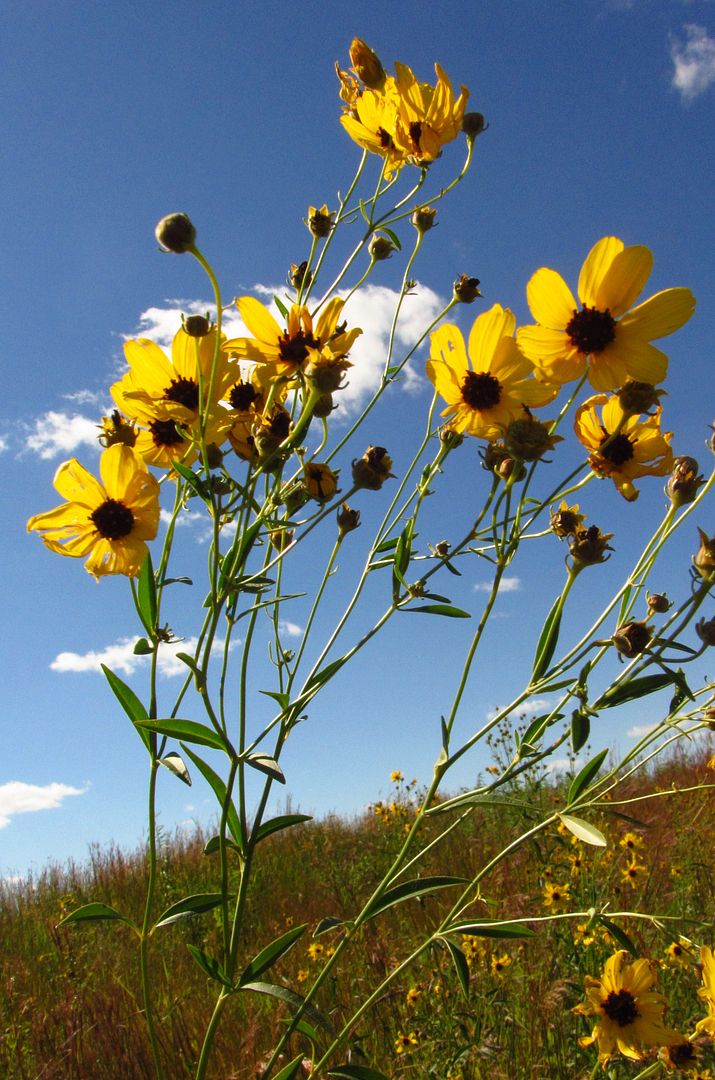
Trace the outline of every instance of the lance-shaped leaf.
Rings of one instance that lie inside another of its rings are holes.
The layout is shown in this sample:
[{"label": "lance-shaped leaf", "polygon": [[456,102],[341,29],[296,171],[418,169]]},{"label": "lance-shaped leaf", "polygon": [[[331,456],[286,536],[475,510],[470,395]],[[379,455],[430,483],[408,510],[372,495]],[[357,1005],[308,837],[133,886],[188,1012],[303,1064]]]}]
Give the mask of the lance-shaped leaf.
[{"label": "lance-shaped leaf", "polygon": [[227,978],[221,965],[217,960],[195,946],[188,944],[187,947],[192,956],[208,977],[225,987],[231,989],[235,989],[232,984]]},{"label": "lance-shaped leaf", "polygon": [[293,1080],[297,1077],[303,1061],[304,1059],[304,1055],[300,1054],[280,1070],[275,1076],[274,1080]]},{"label": "lance-shaped leaf", "polygon": [[136,722],[139,727],[189,743],[208,746],[217,749],[229,752],[229,747],[224,737],[214,729],[198,722],[176,718],[161,718],[159,719],[148,719]]},{"label": "lance-shaped leaf", "polygon": [[257,752],[250,754],[244,759],[248,765],[257,770],[284,784],[286,783],[285,777],[279,765],[273,758],[266,754]]},{"label": "lance-shaped leaf", "polygon": [[291,929],[276,939],[259,952],[255,958],[248,964],[240,976],[238,982],[239,986],[254,981],[262,974],[270,968],[284,955],[288,952],[304,932],[308,924],[303,924]]},{"label": "lance-shaped leaf", "polygon": [[590,712],[583,709],[577,709],[572,711],[571,722],[571,744],[573,752],[576,753],[583,747],[588,740],[590,733]]},{"label": "lance-shaped leaf", "polygon": [[676,682],[675,673],[671,672],[659,672],[630,680],[606,691],[594,705],[594,709],[611,708],[632,700],[646,696]]},{"label": "lance-shaped leaf", "polygon": [[[203,759],[182,743],[182,748],[196,766],[215,794],[219,805],[223,812],[227,799],[227,789],[225,783]],[[232,800],[228,807],[226,819],[228,828],[239,849],[243,851],[245,847],[243,834],[239,817]],[[204,850],[206,854],[210,854],[207,844]],[[216,837],[217,850],[219,845],[218,837]]]},{"label": "lance-shaped leaf", "polygon": [[151,749],[150,734],[137,725],[148,718],[148,712],[132,689],[128,686],[110,669],[106,665],[101,664],[102,670],[116,698],[136,728],[147,750]]},{"label": "lance-shaped leaf", "polygon": [[222,893],[201,893],[186,897],[166,909],[157,922],[156,927],[166,926],[206,912],[220,905],[223,899]]},{"label": "lance-shaped leaf", "polygon": [[558,642],[563,604],[563,597],[559,596],[551,609],[543,626],[537,645],[531,681],[533,683],[539,680],[549,666]]},{"label": "lance-shaped leaf", "polygon": [[472,618],[470,613],[450,604],[428,604],[415,607],[404,607],[399,609],[402,611],[417,613],[425,613],[443,616],[453,618]]},{"label": "lance-shaped leaf", "polygon": [[447,887],[467,883],[468,879],[460,877],[436,876],[427,876],[422,878],[409,880],[389,890],[372,902],[366,910],[364,919],[371,919],[381,912],[409,899],[420,897]]},{"label": "lance-shaped leaf", "polygon": [[469,998],[470,982],[470,972],[468,963],[465,955],[461,948],[448,938],[442,938],[450,952],[463,996],[467,999]]},{"label": "lance-shaped leaf", "polygon": [[602,847],[607,847],[607,841],[602,832],[594,826],[581,818],[570,815],[561,814],[560,819],[573,835],[583,842],[593,846]]},{"label": "lance-shaped leaf", "polygon": [[340,926],[346,925],[348,921],[342,918],[331,916],[327,916],[319,921],[313,933],[313,937],[318,937],[325,933],[335,929]]},{"label": "lance-shaped leaf", "polygon": [[192,783],[190,774],[186,765],[180,755],[174,752],[170,752],[158,761],[181,780],[189,787]]},{"label": "lance-shaped leaf", "polygon": [[312,820],[311,815],[297,814],[282,815],[268,820],[259,825],[254,834],[256,843],[257,843],[274,833],[299,824]]},{"label": "lance-shaped leaf", "polygon": [[443,933],[459,933],[491,938],[501,938],[510,939],[535,937],[535,932],[524,924],[511,920],[482,920],[471,922],[453,924],[444,928]]},{"label": "lance-shaped leaf", "polygon": [[136,929],[132,922],[113,908],[103,903],[94,902],[81,906],[63,918],[57,925],[61,926],[72,923],[107,921],[120,921]]},{"label": "lance-shaped leaf", "polygon": [[567,797],[567,802],[569,805],[576,801],[580,795],[588,786],[595,777],[600,769],[609,752],[609,748],[605,748],[583,766],[579,773],[574,777],[570,785]]},{"label": "lance-shaped leaf", "polygon": [[155,636],[157,619],[157,598],[155,578],[151,556],[148,550],[141,566],[137,584],[137,605],[142,622],[150,637]]},{"label": "lance-shaped leaf", "polygon": [[329,1071],[327,1075],[332,1078],[339,1078],[339,1080],[389,1080],[389,1078],[383,1073],[371,1068],[363,1066],[350,1064],[346,1064],[335,1067]]},{"label": "lance-shaped leaf", "polygon": [[180,660],[190,669],[194,676],[195,686],[199,693],[205,685],[205,674],[199,666],[195,658],[189,654],[184,652],[176,652],[176,658]]},{"label": "lance-shaped leaf", "polygon": [[631,953],[632,956],[638,957],[638,950],[627,934],[616,924],[602,915],[598,915],[598,920],[601,924],[625,950]]},{"label": "lance-shaped leaf", "polygon": [[301,1010],[317,1026],[322,1028],[330,1034],[335,1034],[331,1022],[311,1004],[306,1002],[301,995],[285,987],[260,981],[243,984],[240,989],[244,991],[250,991],[274,997],[287,1005],[294,1012]]}]

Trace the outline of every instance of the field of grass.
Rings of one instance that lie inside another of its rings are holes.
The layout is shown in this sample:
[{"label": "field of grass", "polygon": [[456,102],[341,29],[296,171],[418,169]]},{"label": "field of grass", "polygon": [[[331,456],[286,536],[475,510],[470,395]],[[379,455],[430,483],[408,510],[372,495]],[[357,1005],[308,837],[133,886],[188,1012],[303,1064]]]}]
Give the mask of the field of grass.
[{"label": "field of grass", "polygon": [[[705,1010],[698,994],[698,945],[711,944],[715,912],[715,807],[711,790],[656,797],[593,819],[609,840],[606,850],[588,847],[556,828],[494,869],[474,901],[474,917],[517,917],[538,932],[525,942],[463,937],[460,944],[469,963],[469,995],[465,995],[447,949],[434,947],[408,976],[391,986],[353,1031],[352,1062],[374,1066],[392,1078],[432,1077],[436,1080],[586,1080],[596,1065],[596,1049],[578,1046],[592,1025],[570,1010],[583,999],[584,975],[599,975],[605,959],[624,944],[585,916],[530,923],[551,913],[636,910],[670,916],[659,928],[650,921],[614,916],[612,924],[627,935],[637,953],[660,962],[658,987],[669,999],[666,1023],[689,1035]],[[47,868],[38,878],[0,890],[0,931],[3,941],[0,992],[0,1076],[13,1080],[130,1080],[153,1077],[151,1055],[142,1014],[136,938],[120,923],[56,926],[67,913],[82,904],[98,900],[140,920],[146,879],[144,855],[113,850],[93,851],[86,865]],[[304,935],[271,973],[271,980],[299,992],[317,973],[340,930],[313,936],[314,928],[327,916],[351,916],[398,847],[411,811],[412,785],[396,777],[393,795],[356,820],[331,818],[288,829],[262,842],[244,955],[249,959],[288,927],[308,924]],[[216,951],[219,920],[212,912],[155,930],[150,956],[157,997],[162,1051],[171,1080],[190,1077],[216,994],[186,946]],[[427,935],[448,902],[446,894],[410,900],[366,924],[338,971],[322,987],[316,1004],[333,1025],[350,1015],[358,1001],[407,954],[409,943]],[[559,787],[545,779],[512,785],[499,806],[478,809],[426,856],[419,871],[472,877],[489,856],[560,800]],[[255,1080],[289,1013],[272,999],[244,992],[235,996],[220,1028],[209,1075],[217,1080]],[[162,838],[159,912],[184,896],[215,890],[216,856],[202,854],[207,837],[197,832]],[[714,780],[706,765],[712,747],[694,758],[673,758],[648,779],[648,790],[682,789]],[[321,1042],[321,1031],[311,1023],[291,1037],[290,1054],[311,1057],[311,1035]],[[715,1076],[715,1054],[705,1037],[697,1041],[698,1065],[690,1076]],[[644,1066],[622,1060],[599,1075],[634,1077]],[[653,1075],[666,1075],[665,1065],[656,1065]]]}]

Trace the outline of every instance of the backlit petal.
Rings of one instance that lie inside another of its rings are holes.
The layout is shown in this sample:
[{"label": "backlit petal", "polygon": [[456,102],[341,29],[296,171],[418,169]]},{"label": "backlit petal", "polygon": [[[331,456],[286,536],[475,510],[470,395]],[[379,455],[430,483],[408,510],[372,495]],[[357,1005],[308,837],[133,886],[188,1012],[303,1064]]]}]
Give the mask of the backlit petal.
[{"label": "backlit petal", "polygon": [[661,291],[624,315],[619,325],[619,330],[631,329],[647,340],[657,339],[673,332],[685,324],[693,314],[696,302],[691,290],[681,287]]},{"label": "backlit petal", "polygon": [[653,258],[651,251],[645,246],[633,246],[625,248],[614,257],[602,279],[599,287],[596,292],[594,306],[601,311],[608,309],[614,318],[618,318],[631,307],[641,293],[652,270]]},{"label": "backlit petal", "polygon": [[535,271],[527,285],[527,300],[532,314],[539,324],[552,330],[564,330],[579,306],[563,278],[554,270],[545,267]]},{"label": "backlit petal", "polygon": [[123,444],[115,444],[104,451],[100,459],[100,472],[105,489],[109,497],[121,501],[125,501],[127,489],[138,471],[145,471],[144,465],[140,458],[133,449]]},{"label": "backlit petal", "polygon": [[474,322],[469,337],[468,350],[474,371],[482,372],[488,371],[495,354],[500,338],[513,336],[515,326],[515,317],[509,309],[505,309],[499,304],[495,304],[492,308],[477,317]]},{"label": "backlit petal", "polygon": [[456,372],[463,376],[468,369],[468,363],[464,339],[458,327],[452,324],[444,324],[431,334],[430,358],[434,361],[439,360],[450,366]]},{"label": "backlit petal", "polygon": [[623,242],[617,238],[607,236],[598,241],[591,250],[585,260],[580,273],[578,285],[578,293],[582,304],[598,308],[598,297],[600,288],[613,260],[624,248]]},{"label": "backlit petal", "polygon": [[71,502],[78,503],[93,510],[106,500],[106,493],[96,478],[90,473],[74,458],[60,466],[57,471],[54,478],[54,486],[61,496]]},{"label": "backlit petal", "polygon": [[246,296],[239,298],[236,302],[241,318],[251,333],[260,341],[274,345],[281,336],[283,331],[273,316],[263,304],[253,297]]}]

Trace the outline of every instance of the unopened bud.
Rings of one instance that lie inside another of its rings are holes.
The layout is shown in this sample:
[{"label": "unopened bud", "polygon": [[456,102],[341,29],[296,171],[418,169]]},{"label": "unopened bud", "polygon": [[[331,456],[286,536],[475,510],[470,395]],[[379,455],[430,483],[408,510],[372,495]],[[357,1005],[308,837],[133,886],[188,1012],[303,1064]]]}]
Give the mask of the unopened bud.
[{"label": "unopened bud", "polygon": [[493,441],[480,453],[483,468],[506,481],[513,475],[513,482],[518,482],[526,477],[526,468],[522,462],[517,460],[510,455],[501,442]]},{"label": "unopened bud", "polygon": [[632,659],[644,652],[652,639],[652,628],[644,622],[634,620],[624,624],[616,631],[611,640],[619,653],[627,658]]},{"label": "unopened bud", "polygon": [[479,288],[480,281],[475,277],[469,277],[464,273],[454,282],[453,289],[453,295],[456,300],[462,303],[471,303],[482,295]]},{"label": "unopened bud", "polygon": [[665,613],[672,607],[672,603],[665,594],[653,594],[647,593],[646,600],[648,612],[648,616],[655,614],[661,614]]},{"label": "unopened bud", "polygon": [[462,122],[462,131],[468,138],[473,139],[483,132],[487,127],[484,116],[478,112],[469,112],[464,114]]},{"label": "unopened bud", "polygon": [[462,445],[464,441],[464,436],[461,432],[457,432],[448,425],[446,425],[439,430],[439,438],[441,443],[450,451]]},{"label": "unopened bud", "polygon": [[317,418],[324,419],[328,417],[333,410],[337,407],[333,402],[332,393],[323,393],[314,404],[313,415]]},{"label": "unopened bud", "polygon": [[665,491],[669,498],[673,507],[677,509],[694,501],[699,488],[704,482],[704,476],[698,475],[699,465],[696,459],[688,456],[675,457],[672,474],[666,485]]},{"label": "unopened bud", "polygon": [[356,487],[365,488],[369,490],[380,490],[386,479],[393,477],[391,470],[392,466],[392,460],[384,447],[369,446],[361,458],[352,461],[352,474],[353,482]]},{"label": "unopened bud", "polygon": [[200,315],[191,315],[183,318],[183,329],[189,336],[198,338],[207,336],[210,331],[211,327],[208,317]]},{"label": "unopened bud", "polygon": [[319,238],[324,238],[328,236],[335,224],[332,220],[332,214],[328,209],[327,204],[323,204],[322,208],[309,207],[307,222],[309,230],[314,237]]},{"label": "unopened bud", "polygon": [[563,441],[561,436],[550,434],[551,422],[541,422],[529,414],[527,417],[517,419],[511,422],[505,434],[504,443],[506,449],[510,455],[521,460],[530,462],[538,460],[546,453],[553,449],[557,442]]},{"label": "unopened bud", "polygon": [[395,244],[387,237],[376,233],[372,238],[369,245],[369,252],[373,261],[383,261],[389,258],[397,249]]},{"label": "unopened bud", "polygon": [[434,226],[437,210],[428,206],[416,208],[411,217],[411,222],[420,234],[430,230]]},{"label": "unopened bud", "polygon": [[644,414],[652,415],[649,410],[658,407],[660,397],[667,392],[661,389],[657,389],[651,384],[628,379],[617,393],[619,403],[625,414],[630,416]]},{"label": "unopened bud", "polygon": [[309,496],[321,504],[333,498],[338,491],[338,475],[325,464],[310,462],[304,466],[303,477],[303,485]]},{"label": "unopened bud", "polygon": [[155,228],[155,236],[160,245],[167,251],[174,253],[185,253],[193,247],[196,239],[196,230],[188,215],[181,213],[173,213],[162,218]]},{"label": "unopened bud", "polygon": [[209,443],[206,448],[206,455],[207,463],[210,469],[218,469],[222,465],[224,454],[218,445],[214,443]]},{"label": "unopened bud", "polygon": [[356,38],[352,41],[349,52],[352,67],[358,77],[367,88],[380,91],[384,85],[386,74],[383,66],[377,54],[361,38]]},{"label": "unopened bud", "polygon": [[709,578],[715,570],[715,537],[710,538],[700,529],[698,529],[700,537],[700,547],[693,560],[694,566],[699,575],[704,578]]},{"label": "unopened bud", "polygon": [[337,514],[337,519],[339,542],[343,539],[346,534],[358,528],[360,523],[360,511],[351,509],[347,503],[343,503]]},{"label": "unopened bud", "polygon": [[308,285],[312,279],[312,274],[308,269],[308,265],[307,260],[303,260],[299,265],[291,264],[289,275],[289,279],[291,284],[296,290],[300,290],[304,285]]},{"label": "unopened bud", "polygon": [[702,618],[696,625],[695,629],[700,639],[705,645],[710,646],[715,645],[715,618],[708,620]]}]

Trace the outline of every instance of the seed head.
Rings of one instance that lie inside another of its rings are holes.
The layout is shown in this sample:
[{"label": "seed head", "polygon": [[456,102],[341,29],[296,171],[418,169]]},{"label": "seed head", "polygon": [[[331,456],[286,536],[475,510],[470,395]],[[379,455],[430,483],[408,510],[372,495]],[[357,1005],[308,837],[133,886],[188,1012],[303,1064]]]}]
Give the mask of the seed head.
[{"label": "seed head", "polygon": [[694,501],[698,490],[704,481],[704,476],[698,475],[699,465],[696,459],[688,456],[681,456],[674,459],[674,467],[665,489],[673,507],[677,509]]},{"label": "seed head", "polygon": [[462,121],[462,130],[467,137],[472,140],[484,131],[487,126],[484,116],[479,112],[469,112],[464,114]]},{"label": "seed head", "polygon": [[558,442],[563,440],[561,436],[550,434],[551,421],[543,422],[538,420],[529,413],[524,417],[512,421],[507,429],[504,440],[505,447],[510,455],[523,461],[531,462],[541,459],[545,453],[551,451]]},{"label": "seed head", "polygon": [[661,389],[656,389],[653,385],[628,379],[618,392],[617,396],[622,409],[628,416],[645,414],[654,415],[648,411],[658,407],[660,397],[667,393]]},{"label": "seed head", "polygon": [[653,614],[661,614],[665,613],[672,607],[672,603],[665,594],[653,594],[647,593],[646,600],[649,618]]},{"label": "seed head", "polygon": [[578,529],[573,536],[569,545],[569,549],[575,566],[579,568],[605,562],[610,557],[604,553],[613,550],[608,543],[614,534],[602,534],[599,528],[594,525],[587,528]]},{"label": "seed head", "polygon": [[652,639],[653,628],[644,622],[634,620],[624,624],[616,631],[611,640],[620,654],[631,659],[643,653]]},{"label": "seed head", "polygon": [[196,229],[186,213],[173,213],[162,218],[155,228],[155,236],[161,247],[170,252],[179,254],[187,252],[194,246],[196,238]]},{"label": "seed head", "polygon": [[411,222],[420,234],[430,230],[434,226],[437,210],[428,206],[416,208],[411,217]]},{"label": "seed head", "polygon": [[715,536],[710,538],[700,529],[698,529],[700,537],[700,547],[693,560],[694,566],[699,575],[704,578],[709,578],[715,570]]},{"label": "seed head", "polygon": [[397,249],[395,244],[387,237],[376,233],[372,238],[369,245],[369,252],[373,261],[383,261],[389,258]]},{"label": "seed head", "polygon": [[211,325],[208,317],[200,315],[190,315],[182,319],[184,330],[189,336],[199,338],[207,336],[211,329]]},{"label": "seed head", "polygon": [[480,280],[475,277],[468,277],[466,273],[462,273],[458,279],[454,282],[453,291],[454,298],[459,302],[464,303],[471,303],[482,295],[479,288]]},{"label": "seed head", "polygon": [[715,645],[715,618],[708,620],[702,618],[697,622],[695,629],[700,639],[705,645],[710,646]]},{"label": "seed head", "polygon": [[380,490],[385,480],[394,476],[391,471],[392,465],[392,460],[384,447],[369,446],[361,458],[352,461],[352,475],[354,486],[371,490]]}]

